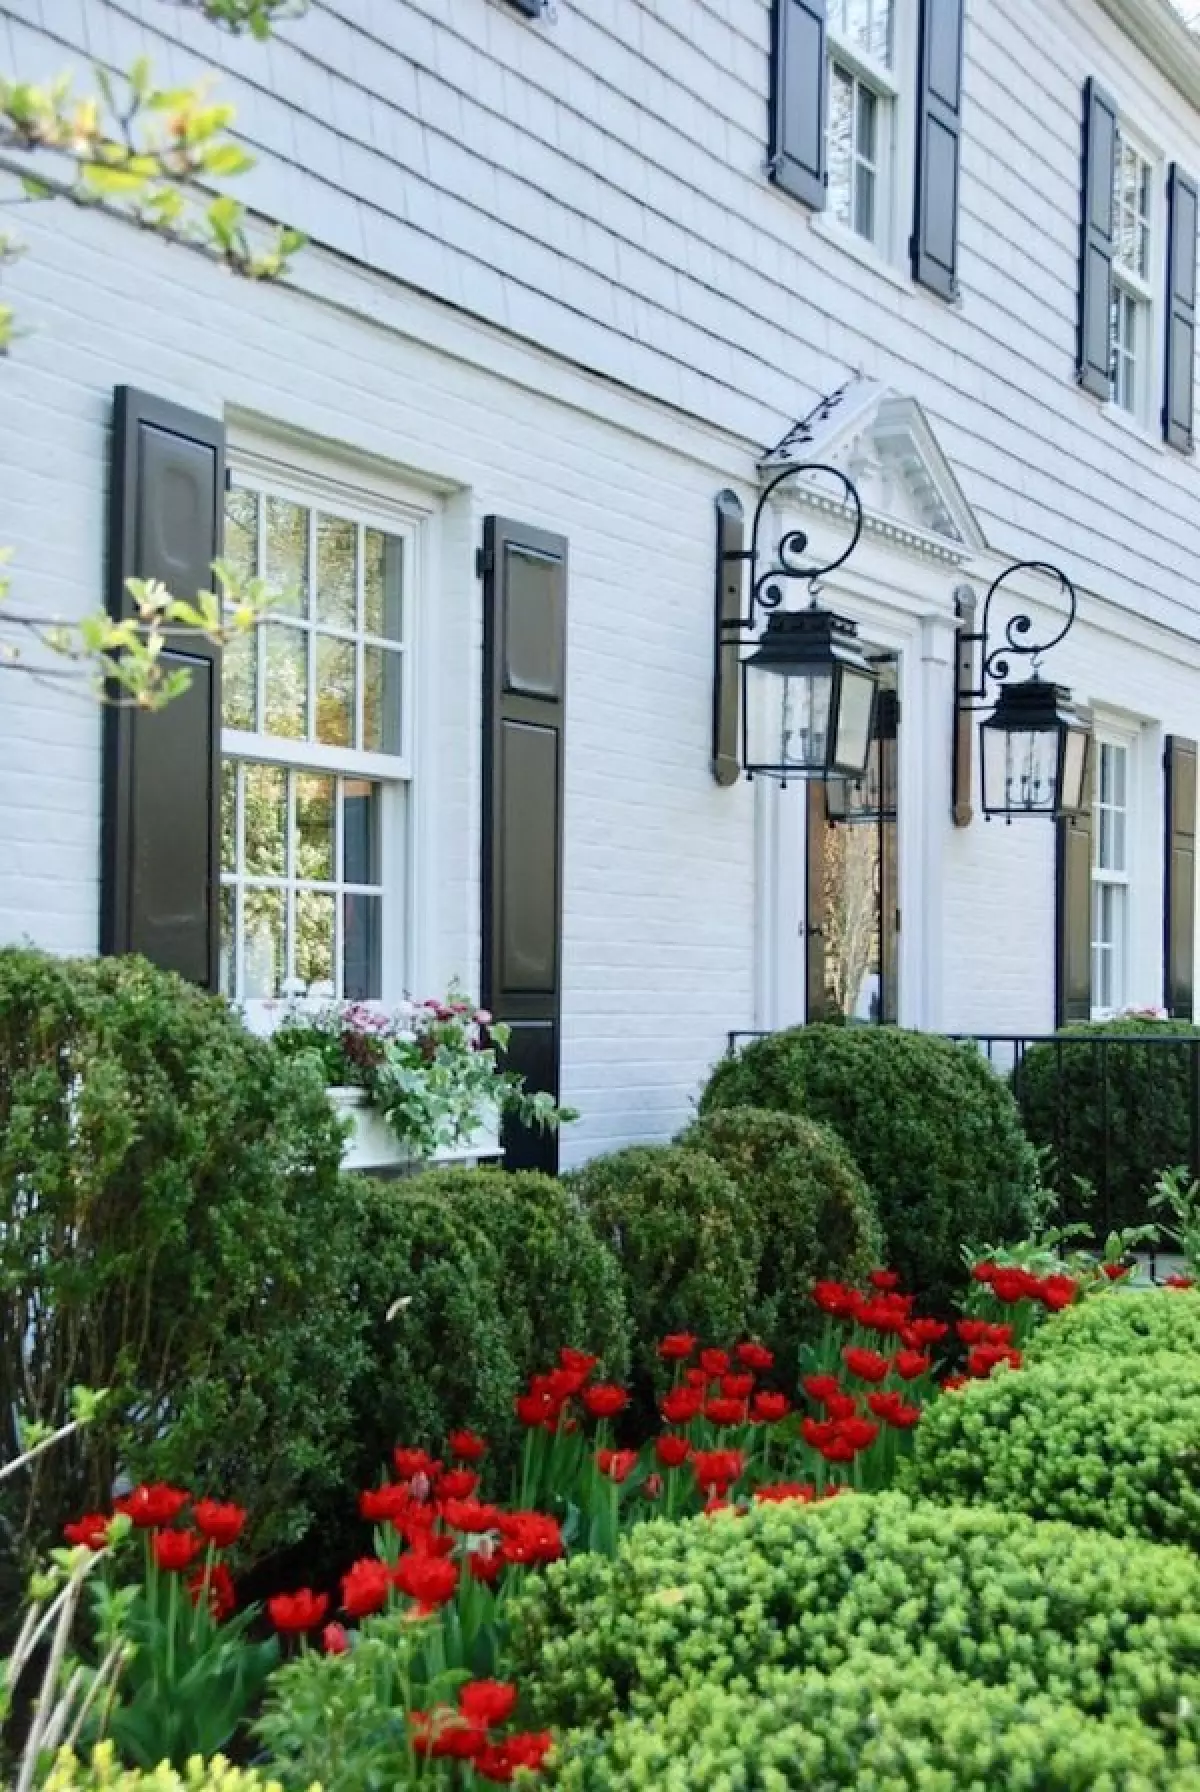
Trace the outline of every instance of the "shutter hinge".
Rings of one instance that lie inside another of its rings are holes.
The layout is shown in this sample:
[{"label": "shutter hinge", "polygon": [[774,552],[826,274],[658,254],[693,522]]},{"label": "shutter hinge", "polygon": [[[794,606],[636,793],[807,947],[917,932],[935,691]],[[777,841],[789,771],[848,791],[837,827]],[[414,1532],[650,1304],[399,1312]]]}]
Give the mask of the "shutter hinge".
[{"label": "shutter hinge", "polygon": [[476,569],[476,577],[482,579],[488,576],[494,571],[495,561],[493,552],[481,545],[477,550],[475,563]]},{"label": "shutter hinge", "polygon": [[233,472],[231,467],[226,464],[224,476],[225,489],[227,492],[233,490]]}]

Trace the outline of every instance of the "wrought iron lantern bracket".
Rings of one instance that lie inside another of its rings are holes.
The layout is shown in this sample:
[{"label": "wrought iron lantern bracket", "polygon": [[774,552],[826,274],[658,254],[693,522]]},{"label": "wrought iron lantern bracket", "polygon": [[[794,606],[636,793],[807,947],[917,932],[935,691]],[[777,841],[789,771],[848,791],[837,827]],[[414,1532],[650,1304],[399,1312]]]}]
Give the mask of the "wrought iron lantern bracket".
[{"label": "wrought iron lantern bracket", "polygon": [[[1029,659],[1033,677],[1039,677],[1042,658],[1065,639],[1077,616],[1077,593],[1068,575],[1052,563],[1032,559],[1014,562],[993,580],[984,598],[979,629],[959,629],[960,652],[957,697],[959,708],[975,714],[990,705],[992,689],[1008,683],[1013,675],[1013,659]],[[1058,631],[1042,641],[1033,637],[1034,621],[1026,610],[1010,616],[999,642],[993,641],[991,630],[993,604],[1002,587],[1017,575],[1031,572],[1055,579],[1068,604],[1066,619]],[[974,608],[974,595],[967,586],[955,593],[960,620],[969,605]],[[975,671],[975,647],[979,648],[977,677]]]}]

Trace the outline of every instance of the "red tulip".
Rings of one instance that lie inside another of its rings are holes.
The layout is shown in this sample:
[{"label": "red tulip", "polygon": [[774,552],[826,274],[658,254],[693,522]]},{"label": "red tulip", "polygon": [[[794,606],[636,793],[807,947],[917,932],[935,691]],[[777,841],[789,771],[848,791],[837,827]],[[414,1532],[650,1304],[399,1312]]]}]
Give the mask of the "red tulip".
[{"label": "red tulip", "polygon": [[175,1531],[169,1530],[159,1530],[154,1533],[152,1546],[155,1560],[159,1568],[168,1572],[181,1572],[189,1568],[204,1548],[204,1541],[198,1532],[190,1530]]},{"label": "red tulip", "polygon": [[687,1439],[671,1434],[659,1436],[655,1443],[655,1450],[658,1461],[664,1468],[673,1469],[680,1467],[684,1463],[691,1452],[692,1447]]},{"label": "red tulip", "polygon": [[871,1382],[882,1382],[886,1377],[889,1367],[888,1359],[874,1351],[850,1346],[843,1349],[842,1356],[848,1370],[859,1379]]},{"label": "red tulip", "polygon": [[219,1548],[229,1547],[239,1538],[246,1523],[247,1513],[245,1509],[231,1502],[224,1503],[209,1499],[203,1499],[195,1503],[193,1514],[195,1526],[207,1541]]},{"label": "red tulip", "polygon": [[110,1516],[100,1513],[91,1513],[64,1525],[63,1533],[67,1543],[73,1546],[84,1546],[97,1554],[107,1546]]},{"label": "red tulip", "polygon": [[629,1393],[615,1384],[600,1383],[584,1389],[582,1394],[583,1404],[590,1415],[599,1419],[608,1419],[616,1416],[629,1404]]},{"label": "red tulip", "polygon": [[790,1403],[783,1393],[760,1391],[753,1398],[751,1415],[754,1422],[766,1424],[776,1423],[783,1420],[790,1410]]},{"label": "red tulip", "polygon": [[460,1688],[458,1698],[459,1710],[469,1722],[491,1728],[503,1724],[511,1717],[516,1705],[518,1693],[516,1685],[492,1680],[482,1680],[468,1683]]},{"label": "red tulip", "polygon": [[391,1572],[387,1564],[377,1558],[361,1558],[341,1579],[342,1609],[349,1617],[361,1618],[381,1610],[387,1603],[392,1584]]},{"label": "red tulip", "polygon": [[300,1633],[317,1628],[323,1621],[328,1610],[329,1598],[324,1594],[317,1594],[309,1587],[290,1594],[278,1594],[267,1600],[267,1614],[277,1630],[284,1633]]},{"label": "red tulip", "polygon": [[690,1357],[696,1348],[697,1338],[694,1334],[681,1333],[665,1336],[658,1345],[658,1353],[665,1361],[682,1361]]},{"label": "red tulip", "polygon": [[734,1352],[737,1359],[745,1368],[758,1372],[765,1372],[773,1367],[775,1360],[774,1353],[762,1344],[752,1341],[747,1341],[737,1345]]},{"label": "red tulip", "polygon": [[190,1497],[187,1492],[162,1484],[141,1484],[129,1494],[115,1501],[115,1510],[128,1516],[137,1528],[154,1529],[171,1524],[186,1505]]},{"label": "red tulip", "polygon": [[485,1440],[477,1434],[467,1429],[463,1429],[450,1432],[447,1442],[451,1455],[461,1461],[477,1463],[486,1455],[488,1446]]}]

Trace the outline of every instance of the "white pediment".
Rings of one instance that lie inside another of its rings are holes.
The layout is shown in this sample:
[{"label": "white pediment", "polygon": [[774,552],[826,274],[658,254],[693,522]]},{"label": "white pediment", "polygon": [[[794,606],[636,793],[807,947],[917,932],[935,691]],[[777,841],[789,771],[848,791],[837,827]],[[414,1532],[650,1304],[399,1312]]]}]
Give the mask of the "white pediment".
[{"label": "white pediment", "polygon": [[[878,382],[857,377],[820,404],[759,463],[764,480],[790,466],[815,461],[840,468],[856,484],[868,526],[879,532],[966,559],[986,548],[986,537],[919,403]],[[820,481],[813,481],[813,498],[820,503]],[[791,492],[804,489],[802,479]]]}]

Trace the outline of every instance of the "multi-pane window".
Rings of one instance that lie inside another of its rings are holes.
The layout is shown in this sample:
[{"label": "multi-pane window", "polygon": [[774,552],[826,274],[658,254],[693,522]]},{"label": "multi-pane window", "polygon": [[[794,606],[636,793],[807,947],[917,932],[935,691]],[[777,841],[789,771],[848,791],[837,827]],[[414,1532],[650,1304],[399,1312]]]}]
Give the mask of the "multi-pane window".
[{"label": "multi-pane window", "polygon": [[892,0],[832,0],[828,16],[830,55],[828,111],[828,204],[834,217],[864,239],[885,247],[890,205],[888,187],[895,125],[896,85],[894,75]]},{"label": "multi-pane window", "polygon": [[225,762],[222,813],[222,987],[231,998],[248,1002],[294,995],[378,999],[387,980],[384,945],[402,935],[403,892],[394,875],[404,830],[403,808],[408,774],[411,533],[356,516],[341,505],[307,501],[291,493],[239,481],[227,497],[225,557],[243,576],[261,576],[280,596],[269,620],[226,650],[223,681]]},{"label": "multi-pane window", "polygon": [[1138,416],[1145,408],[1152,340],[1153,290],[1151,282],[1154,165],[1119,128],[1115,148],[1113,212],[1114,221],[1111,338],[1113,400],[1125,410]]},{"label": "multi-pane window", "polygon": [[1098,741],[1093,806],[1092,939],[1092,999],[1095,1010],[1112,1013],[1126,1005],[1128,998],[1128,941],[1130,890],[1129,845],[1129,748],[1121,743]]}]

